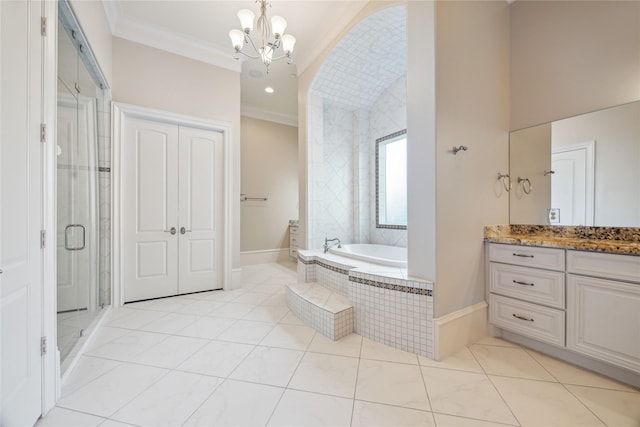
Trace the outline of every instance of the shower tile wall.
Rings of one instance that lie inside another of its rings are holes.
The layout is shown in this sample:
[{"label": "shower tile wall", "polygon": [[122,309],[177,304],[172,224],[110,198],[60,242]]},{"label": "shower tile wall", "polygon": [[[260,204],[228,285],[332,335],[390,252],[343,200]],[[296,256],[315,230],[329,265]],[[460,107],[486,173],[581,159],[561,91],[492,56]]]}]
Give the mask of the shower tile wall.
[{"label": "shower tile wall", "polygon": [[403,76],[390,85],[373,104],[369,112],[369,159],[371,167],[371,183],[370,198],[371,202],[370,213],[372,220],[367,222],[370,226],[370,243],[383,244],[393,246],[407,247],[407,230],[384,229],[376,228],[375,219],[375,202],[376,198],[375,189],[375,140],[406,128],[406,77]]},{"label": "shower tile wall", "polygon": [[105,305],[109,305],[111,297],[111,251],[111,241],[110,237],[111,227],[111,126],[111,96],[110,91],[105,91],[102,97],[98,96],[97,106],[98,118],[97,122],[98,134],[98,154],[99,176],[99,232],[100,236],[99,251],[99,282],[100,302]]}]

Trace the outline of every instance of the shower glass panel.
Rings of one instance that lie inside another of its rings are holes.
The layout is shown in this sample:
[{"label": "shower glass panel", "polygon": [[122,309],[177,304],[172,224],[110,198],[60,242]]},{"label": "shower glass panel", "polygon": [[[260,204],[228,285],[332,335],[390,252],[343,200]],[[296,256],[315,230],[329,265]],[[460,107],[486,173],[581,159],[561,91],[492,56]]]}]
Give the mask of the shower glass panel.
[{"label": "shower glass panel", "polygon": [[66,366],[63,362],[77,351],[79,340],[95,318],[102,305],[98,288],[99,243],[98,172],[97,104],[101,91],[90,75],[80,57],[74,37],[65,30],[64,25],[60,22],[58,34],[58,89],[57,112],[57,298],[58,324],[58,348],[60,352],[62,372]]}]

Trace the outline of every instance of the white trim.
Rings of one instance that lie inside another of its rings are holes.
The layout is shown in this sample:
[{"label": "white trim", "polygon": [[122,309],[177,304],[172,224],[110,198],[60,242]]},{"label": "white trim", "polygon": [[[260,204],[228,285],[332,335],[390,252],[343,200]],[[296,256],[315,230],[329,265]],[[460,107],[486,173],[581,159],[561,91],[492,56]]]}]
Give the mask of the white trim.
[{"label": "white trim", "polygon": [[223,132],[224,151],[223,217],[223,290],[233,289],[236,285],[236,271],[232,269],[233,227],[233,219],[232,215],[233,203],[233,151],[232,142],[234,138],[232,126],[228,123],[212,121],[179,114],[121,103],[112,102],[112,133],[113,137],[111,177],[112,181],[112,245],[111,249],[112,269],[112,305],[119,308],[124,302],[124,294],[123,290],[124,278],[122,242],[123,240],[121,220],[123,214],[121,200],[121,147],[123,139],[124,122],[126,118],[138,118],[214,131]]},{"label": "white trim", "polygon": [[259,250],[251,251],[246,251],[240,252],[240,260],[241,266],[260,264],[279,262],[289,260],[289,248],[282,248],[280,249]]},{"label": "white trim", "polygon": [[552,158],[554,154],[580,150],[585,150],[586,154],[586,163],[585,202],[586,208],[585,226],[594,226],[595,208],[595,140],[594,140],[581,143],[558,147],[552,147]]},{"label": "white trim", "polygon": [[293,115],[286,114],[268,110],[246,104],[242,104],[241,109],[241,116],[252,118],[269,121],[282,124],[291,126],[298,127],[298,117]]},{"label": "white trim", "polygon": [[441,360],[454,353],[464,347],[474,343],[483,337],[487,335],[487,310],[488,304],[484,301],[475,304],[438,318],[433,319],[434,345],[434,360]]},{"label": "white trim", "polygon": [[230,288],[225,288],[225,290],[231,290],[240,289],[242,286],[242,268],[234,268],[232,272],[232,279]]},{"label": "white trim", "polygon": [[181,34],[160,26],[145,24],[120,16],[116,16],[113,32],[114,36],[169,52],[195,60],[237,72],[241,71],[242,62],[233,58],[231,50],[222,50],[214,48],[200,39]]},{"label": "white trim", "polygon": [[56,202],[57,157],[56,153],[57,133],[57,44],[58,10],[57,2],[43,1],[42,6],[43,16],[47,17],[47,36],[42,38],[43,60],[43,114],[42,121],[47,127],[47,140],[43,147],[43,229],[47,231],[47,244],[43,251],[43,275],[42,284],[43,310],[42,317],[43,321],[42,334],[47,339],[48,350],[42,359],[42,416],[46,415],[55,405],[60,392],[59,361],[57,346],[57,286],[56,221],[57,217]]}]

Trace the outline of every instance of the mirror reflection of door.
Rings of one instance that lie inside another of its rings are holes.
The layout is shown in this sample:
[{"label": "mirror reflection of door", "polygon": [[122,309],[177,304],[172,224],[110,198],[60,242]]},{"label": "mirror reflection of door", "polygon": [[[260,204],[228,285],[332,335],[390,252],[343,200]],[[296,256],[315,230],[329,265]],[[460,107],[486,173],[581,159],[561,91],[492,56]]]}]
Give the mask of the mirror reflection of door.
[{"label": "mirror reflection of door", "polygon": [[595,140],[575,145],[552,148],[552,167],[553,173],[551,181],[551,208],[559,210],[559,225],[582,225],[589,226],[594,224],[594,152]]}]

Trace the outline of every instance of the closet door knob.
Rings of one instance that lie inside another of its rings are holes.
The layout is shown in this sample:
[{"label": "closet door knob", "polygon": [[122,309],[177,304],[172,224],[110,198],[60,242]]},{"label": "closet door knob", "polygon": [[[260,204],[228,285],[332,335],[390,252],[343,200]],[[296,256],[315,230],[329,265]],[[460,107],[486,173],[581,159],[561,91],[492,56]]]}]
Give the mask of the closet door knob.
[{"label": "closet door knob", "polygon": [[185,227],[181,227],[180,232],[180,233],[184,235],[185,233],[190,232],[191,232],[191,230],[187,230]]},{"label": "closet door knob", "polygon": [[176,233],[176,229],[177,228],[173,227],[172,226],[170,230],[164,230],[164,232],[167,232],[171,234],[171,235],[175,235]]}]

